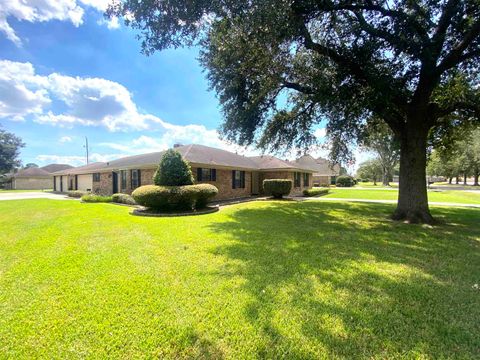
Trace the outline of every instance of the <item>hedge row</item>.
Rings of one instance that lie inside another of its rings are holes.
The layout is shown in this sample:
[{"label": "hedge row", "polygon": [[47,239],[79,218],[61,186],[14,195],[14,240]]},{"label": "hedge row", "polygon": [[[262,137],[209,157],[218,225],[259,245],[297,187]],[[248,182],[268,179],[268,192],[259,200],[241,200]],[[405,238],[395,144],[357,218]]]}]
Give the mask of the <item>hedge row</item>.
[{"label": "hedge row", "polygon": [[266,195],[272,196],[277,199],[281,199],[283,196],[288,195],[291,191],[293,183],[292,180],[286,179],[267,179],[263,181],[263,188]]},{"label": "hedge row", "polygon": [[130,205],[136,205],[136,203],[133,197],[127,194],[119,193],[117,193],[112,195],[112,202],[117,203],[125,204]]},{"label": "hedge row", "polygon": [[72,191],[68,191],[67,194],[68,197],[77,198],[81,198],[82,196],[90,194],[90,192],[78,190],[74,190]]},{"label": "hedge row", "polygon": [[199,184],[197,185],[171,186],[164,186],[150,185],[142,186],[134,190],[132,196],[137,203],[148,208],[156,210],[188,210],[204,208],[211,199],[218,193],[218,189],[214,186],[209,184]]},{"label": "hedge row", "polygon": [[329,193],[329,189],[319,188],[312,188],[310,189],[305,189],[303,192],[304,196],[310,197],[315,196],[320,196],[325,195]]},{"label": "hedge row", "polygon": [[108,203],[112,202],[112,196],[105,196],[90,194],[86,194],[81,197],[81,199],[83,202],[92,203]]}]

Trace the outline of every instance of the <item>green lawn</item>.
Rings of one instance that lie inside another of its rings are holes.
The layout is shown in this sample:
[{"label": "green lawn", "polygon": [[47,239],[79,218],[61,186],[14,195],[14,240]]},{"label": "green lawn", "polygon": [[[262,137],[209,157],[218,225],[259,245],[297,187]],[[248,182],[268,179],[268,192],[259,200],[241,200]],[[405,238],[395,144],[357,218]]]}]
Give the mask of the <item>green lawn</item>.
[{"label": "green lawn", "polygon": [[435,227],[394,223],[387,219],[394,205],[328,202],[252,202],[227,207],[214,214],[192,217],[166,218],[145,218],[128,215],[130,208],[109,204],[82,204],[77,201],[38,200],[0,201],[0,357],[18,359],[43,358],[183,358],[228,359],[279,358],[293,359],[344,358],[478,358],[480,347],[480,291],[473,286],[480,283],[480,209],[433,207],[433,214],[449,224]]},{"label": "green lawn", "polygon": [[[377,190],[348,188],[350,189],[332,188],[328,194],[321,197],[326,198],[359,199],[382,200],[397,200],[398,196],[398,190],[381,189]],[[445,202],[469,204],[480,204],[480,190],[478,193],[468,192],[457,190],[440,191],[430,190],[428,193],[429,201],[434,202]]]}]

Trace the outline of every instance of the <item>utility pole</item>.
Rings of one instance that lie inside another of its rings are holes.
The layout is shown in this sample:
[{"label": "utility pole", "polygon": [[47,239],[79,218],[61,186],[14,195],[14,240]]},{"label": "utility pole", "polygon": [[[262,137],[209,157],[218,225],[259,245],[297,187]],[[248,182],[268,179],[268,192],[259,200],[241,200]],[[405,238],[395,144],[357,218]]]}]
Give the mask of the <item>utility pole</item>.
[{"label": "utility pole", "polygon": [[89,162],[89,152],[88,143],[88,139],[89,138],[85,137],[85,141],[86,155],[86,163],[88,166]]}]

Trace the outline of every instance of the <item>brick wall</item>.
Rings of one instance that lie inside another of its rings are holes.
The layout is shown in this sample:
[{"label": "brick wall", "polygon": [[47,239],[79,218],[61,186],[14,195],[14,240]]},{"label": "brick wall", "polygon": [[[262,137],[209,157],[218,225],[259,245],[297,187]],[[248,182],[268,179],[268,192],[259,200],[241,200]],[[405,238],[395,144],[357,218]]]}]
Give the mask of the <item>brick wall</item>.
[{"label": "brick wall", "polygon": [[[211,184],[217,187],[219,191],[217,195],[214,200],[221,200],[239,198],[251,196],[252,176],[252,172],[248,171],[245,171],[245,187],[233,189],[232,186],[232,170],[216,169],[216,181],[203,181],[200,183],[206,183]],[[191,168],[194,176],[195,183],[197,183],[197,168]]]},{"label": "brick wall", "polygon": [[292,180],[292,188],[291,195],[302,195],[303,189],[308,189],[312,187],[312,176],[313,175],[309,174],[309,185],[307,186],[304,185],[303,177],[303,173],[301,173],[301,187],[294,187],[295,183],[294,182],[294,172],[288,171],[268,171],[260,173],[260,189],[263,194],[263,180],[268,179],[288,179]]},{"label": "brick wall", "polygon": [[92,192],[96,194],[103,195],[111,195],[112,193],[112,172],[102,172],[104,173],[100,173],[100,180],[99,182],[93,181]]},{"label": "brick wall", "polygon": [[313,176],[313,183],[320,186],[325,186],[330,185],[331,181],[331,177],[327,175],[325,176]]}]

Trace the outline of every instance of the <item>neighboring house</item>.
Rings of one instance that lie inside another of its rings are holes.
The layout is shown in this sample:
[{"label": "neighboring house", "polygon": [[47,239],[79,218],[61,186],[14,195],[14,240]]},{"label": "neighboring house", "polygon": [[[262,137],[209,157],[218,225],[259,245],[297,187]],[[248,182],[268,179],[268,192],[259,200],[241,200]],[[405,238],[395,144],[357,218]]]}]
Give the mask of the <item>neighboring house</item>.
[{"label": "neighboring house", "polygon": [[340,175],[340,164],[333,164],[329,161],[325,159],[320,157],[316,159],[309,155],[304,155],[297,160],[293,162],[299,166],[303,166],[309,168],[313,170],[313,184],[316,186],[328,185],[332,185],[336,183],[336,177]]},{"label": "neighboring house", "polygon": [[[270,156],[248,157],[240,155],[227,151],[201,145],[175,145],[176,150],[190,163],[194,177],[196,183],[209,183],[215,185],[219,191],[216,200],[246,197],[262,193],[261,184],[263,179],[274,178],[288,178],[295,182],[291,194],[300,194],[303,190],[312,186],[312,169],[284,161]],[[73,190],[91,191],[95,193],[107,195],[114,193],[130,193],[137,187],[142,185],[153,184],[153,176],[164,152],[151,153],[126,157],[105,163],[95,163],[80,167],[57,172],[54,175],[54,190],[62,192]]]},{"label": "neighboring house", "polygon": [[23,190],[35,190],[52,189],[52,181],[53,177],[52,172],[73,168],[72,166],[64,164],[51,164],[40,168],[34,167],[19,170],[12,173],[6,174],[7,181],[5,187],[6,189]]}]

